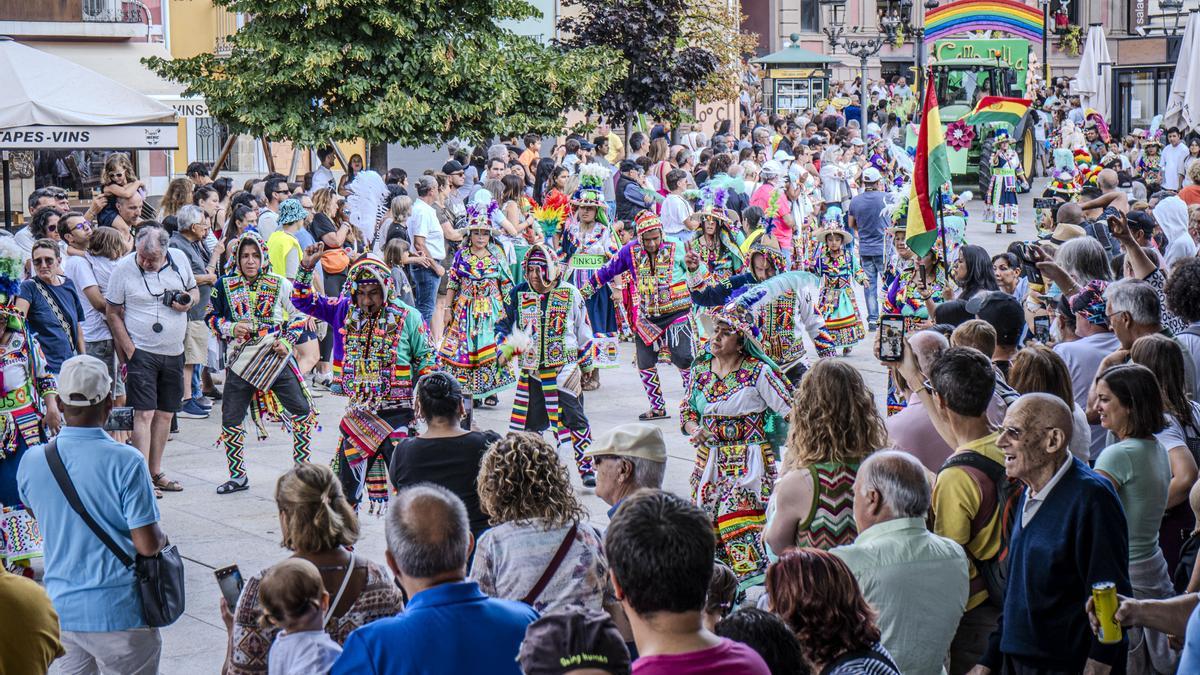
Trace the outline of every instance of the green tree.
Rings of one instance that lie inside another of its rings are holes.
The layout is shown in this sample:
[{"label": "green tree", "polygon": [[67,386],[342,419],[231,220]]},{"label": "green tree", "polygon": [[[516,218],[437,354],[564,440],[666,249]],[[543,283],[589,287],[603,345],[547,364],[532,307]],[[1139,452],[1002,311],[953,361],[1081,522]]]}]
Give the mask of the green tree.
[{"label": "green tree", "polygon": [[559,20],[560,31],[567,36],[562,44],[581,52],[601,47],[620,52],[624,57],[624,66],[618,76],[612,79],[600,99],[597,109],[615,124],[620,124],[636,112],[677,121],[683,117],[682,100],[689,93],[706,84],[719,65],[718,59],[711,50],[703,46],[689,45],[683,30],[683,19],[689,8],[689,0],[561,0],[564,7],[580,7],[581,14]]},{"label": "green tree", "polygon": [[213,0],[215,4],[251,17],[231,39],[232,51],[226,58],[207,53],[183,60],[146,59],[147,65],[162,77],[185,84],[187,93],[203,95],[212,115],[236,131],[310,146],[361,138],[369,144],[395,142],[410,146],[442,142],[455,136],[482,139],[510,129],[557,133],[564,127],[564,111],[592,107],[621,63],[620,55],[601,48],[565,51],[501,29],[496,22],[534,17],[539,12],[523,0]]}]

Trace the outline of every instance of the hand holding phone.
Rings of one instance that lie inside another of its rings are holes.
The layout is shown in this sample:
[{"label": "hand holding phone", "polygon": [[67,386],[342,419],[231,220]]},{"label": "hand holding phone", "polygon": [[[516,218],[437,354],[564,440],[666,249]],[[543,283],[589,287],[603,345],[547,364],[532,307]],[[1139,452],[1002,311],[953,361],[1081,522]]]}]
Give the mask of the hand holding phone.
[{"label": "hand holding phone", "polygon": [[236,607],[244,582],[238,566],[235,564],[217,570],[214,572],[224,599],[231,611]]},{"label": "hand holding phone", "polygon": [[904,349],[905,328],[903,316],[896,314],[881,315],[879,326],[879,357],[882,362],[889,363],[896,363],[902,360]]}]

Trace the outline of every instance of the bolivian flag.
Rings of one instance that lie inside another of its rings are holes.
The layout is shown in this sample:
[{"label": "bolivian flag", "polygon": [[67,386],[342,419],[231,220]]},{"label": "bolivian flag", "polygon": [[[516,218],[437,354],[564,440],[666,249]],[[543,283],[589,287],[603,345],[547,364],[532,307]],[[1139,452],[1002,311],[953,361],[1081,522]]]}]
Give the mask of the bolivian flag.
[{"label": "bolivian flag", "polygon": [[936,214],[940,188],[952,180],[933,78],[928,78],[928,85],[922,109],[922,117],[918,133],[917,146],[906,223],[906,241],[909,248],[920,257],[926,255],[936,242],[938,233]]},{"label": "bolivian flag", "polygon": [[994,96],[984,96],[968,116],[966,121],[971,124],[998,123],[1004,123],[1015,129],[1033,102],[1029,99],[1013,98]]}]

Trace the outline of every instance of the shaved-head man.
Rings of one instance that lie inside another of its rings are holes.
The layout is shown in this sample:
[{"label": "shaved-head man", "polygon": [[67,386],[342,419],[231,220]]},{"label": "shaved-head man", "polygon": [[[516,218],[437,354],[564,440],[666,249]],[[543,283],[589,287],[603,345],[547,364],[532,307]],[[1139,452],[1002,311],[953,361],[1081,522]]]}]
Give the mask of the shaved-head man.
[{"label": "shaved-head man", "polygon": [[1013,523],[1008,552],[1008,572],[1002,619],[983,658],[971,675],[984,675],[994,672],[1074,672],[1107,673],[1117,664],[1125,665],[1127,645],[1136,638],[1113,644],[1102,644],[1092,632],[1084,607],[1094,584],[1111,582],[1122,596],[1131,592],[1127,526],[1122,505],[1109,482],[1067,451],[1072,431],[1072,411],[1058,396],[1036,393],[1023,395],[1008,410],[996,443],[1004,456],[1007,476],[1021,481],[1025,490],[1011,503]]},{"label": "shaved-head man", "polygon": [[1104,213],[1105,219],[1114,213],[1126,214],[1129,210],[1129,204],[1126,192],[1118,188],[1119,180],[1117,172],[1111,169],[1104,169],[1097,175],[1097,183],[1102,195],[1080,205],[1089,219],[1098,219],[1104,210],[1112,209],[1109,213]]}]

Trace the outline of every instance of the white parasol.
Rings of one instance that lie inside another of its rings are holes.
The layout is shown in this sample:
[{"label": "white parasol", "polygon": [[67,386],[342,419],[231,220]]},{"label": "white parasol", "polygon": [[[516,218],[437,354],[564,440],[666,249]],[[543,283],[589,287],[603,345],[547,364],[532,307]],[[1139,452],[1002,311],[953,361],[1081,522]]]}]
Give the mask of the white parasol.
[{"label": "white parasol", "polygon": [[1080,96],[1081,104],[1084,109],[1091,108],[1100,113],[1106,121],[1111,120],[1110,111],[1110,97],[1111,59],[1102,27],[1098,25],[1092,25],[1089,30],[1081,58],[1079,69],[1071,83],[1071,92]]},{"label": "white parasol", "polygon": [[[1170,88],[1162,123],[1163,127],[1178,127],[1184,130],[1193,129],[1200,129],[1200,68],[1190,67],[1177,67]],[[1192,11],[1189,15],[1185,30],[1183,35],[1177,64],[1190,64],[1195,58],[1200,57],[1200,12]]]}]

